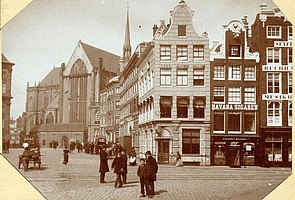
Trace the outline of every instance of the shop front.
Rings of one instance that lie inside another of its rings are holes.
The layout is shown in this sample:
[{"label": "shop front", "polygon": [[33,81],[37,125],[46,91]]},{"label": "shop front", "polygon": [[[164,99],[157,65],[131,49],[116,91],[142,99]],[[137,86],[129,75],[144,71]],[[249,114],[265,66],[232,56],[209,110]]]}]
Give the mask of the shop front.
[{"label": "shop front", "polygon": [[261,127],[261,145],[262,153],[264,154],[262,166],[270,166],[291,167],[292,161],[292,132],[291,127],[285,127],[287,128],[279,127]]},{"label": "shop front", "polygon": [[250,137],[230,136],[211,136],[211,161],[212,165],[221,166],[241,167],[242,166],[251,166],[258,165],[258,155],[259,141],[259,137]]}]

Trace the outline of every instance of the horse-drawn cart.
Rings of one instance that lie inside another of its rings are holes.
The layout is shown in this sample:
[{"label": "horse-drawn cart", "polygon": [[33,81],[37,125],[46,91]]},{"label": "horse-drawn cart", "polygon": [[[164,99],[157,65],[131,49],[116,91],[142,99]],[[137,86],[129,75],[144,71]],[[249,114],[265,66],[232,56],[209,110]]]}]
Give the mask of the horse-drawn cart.
[{"label": "horse-drawn cart", "polygon": [[30,150],[30,156],[28,157],[21,155],[19,155],[18,168],[20,169],[22,163],[24,167],[24,171],[27,171],[29,166],[29,163],[32,162],[34,163],[34,167],[35,167],[37,162],[39,170],[41,166],[41,159],[40,150],[38,149],[32,149],[34,150]]}]

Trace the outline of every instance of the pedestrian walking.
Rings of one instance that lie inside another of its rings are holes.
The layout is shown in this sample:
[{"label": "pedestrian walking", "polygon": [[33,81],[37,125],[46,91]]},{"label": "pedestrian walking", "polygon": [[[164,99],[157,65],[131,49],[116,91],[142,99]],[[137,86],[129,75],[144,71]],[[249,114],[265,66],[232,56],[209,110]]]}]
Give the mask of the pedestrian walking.
[{"label": "pedestrian walking", "polygon": [[127,161],[128,159],[126,154],[126,150],[124,148],[121,152],[121,157],[123,165],[123,170],[121,174],[122,175],[123,183],[126,184],[127,182]]},{"label": "pedestrian walking", "polygon": [[177,151],[176,164],[175,163],[176,167],[182,166],[181,155],[179,151]]},{"label": "pedestrian walking", "polygon": [[64,152],[63,155],[64,157],[63,164],[67,165],[69,158],[69,152],[70,152],[67,147],[66,145],[63,151]]},{"label": "pedestrian walking", "polygon": [[121,153],[119,152],[117,152],[116,156],[113,161],[112,165],[112,169],[113,169],[115,174],[117,175],[115,183],[115,188],[122,188],[123,184],[121,179],[121,175],[123,171],[123,164],[121,156]]},{"label": "pedestrian walking", "polygon": [[155,195],[154,186],[154,181],[156,181],[156,174],[158,170],[158,166],[155,158],[153,158],[150,151],[147,151],[146,154],[146,165],[148,166],[150,174],[149,183],[149,187],[150,195]]},{"label": "pedestrian walking", "polygon": [[132,149],[130,153],[129,160],[129,165],[131,166],[135,166],[136,164],[136,152],[134,148],[132,146]]},{"label": "pedestrian walking", "polygon": [[108,172],[109,172],[108,161],[107,163],[108,158],[107,160],[107,155],[105,151],[105,147],[103,147],[100,153],[100,166],[99,170],[100,174],[100,183],[106,183],[104,179],[105,177],[105,173]]},{"label": "pedestrian walking", "polygon": [[137,174],[140,178],[141,195],[140,197],[145,197],[145,191],[143,190],[146,190],[146,195],[151,198],[152,196],[150,195],[149,186],[149,180],[150,174],[149,169],[145,162],[145,160],[144,158],[140,158],[140,164],[137,171]]}]

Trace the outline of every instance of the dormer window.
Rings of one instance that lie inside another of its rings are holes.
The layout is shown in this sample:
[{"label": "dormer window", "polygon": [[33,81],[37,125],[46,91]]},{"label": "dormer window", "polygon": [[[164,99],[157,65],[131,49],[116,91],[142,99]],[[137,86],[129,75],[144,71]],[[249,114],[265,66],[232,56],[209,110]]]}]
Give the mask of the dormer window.
[{"label": "dormer window", "polygon": [[186,36],[186,25],[178,25],[178,36]]},{"label": "dormer window", "polygon": [[281,26],[267,26],[267,38],[281,38]]},{"label": "dormer window", "polygon": [[229,55],[231,57],[240,57],[240,45],[231,45],[229,46],[230,50]]}]

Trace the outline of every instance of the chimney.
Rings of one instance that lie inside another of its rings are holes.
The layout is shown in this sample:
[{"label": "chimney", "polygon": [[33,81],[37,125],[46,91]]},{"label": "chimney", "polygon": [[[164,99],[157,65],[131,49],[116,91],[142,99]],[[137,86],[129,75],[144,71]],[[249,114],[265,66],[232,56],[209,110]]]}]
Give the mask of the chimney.
[{"label": "chimney", "polygon": [[153,31],[153,36],[154,36],[158,28],[156,24],[154,24]]}]

